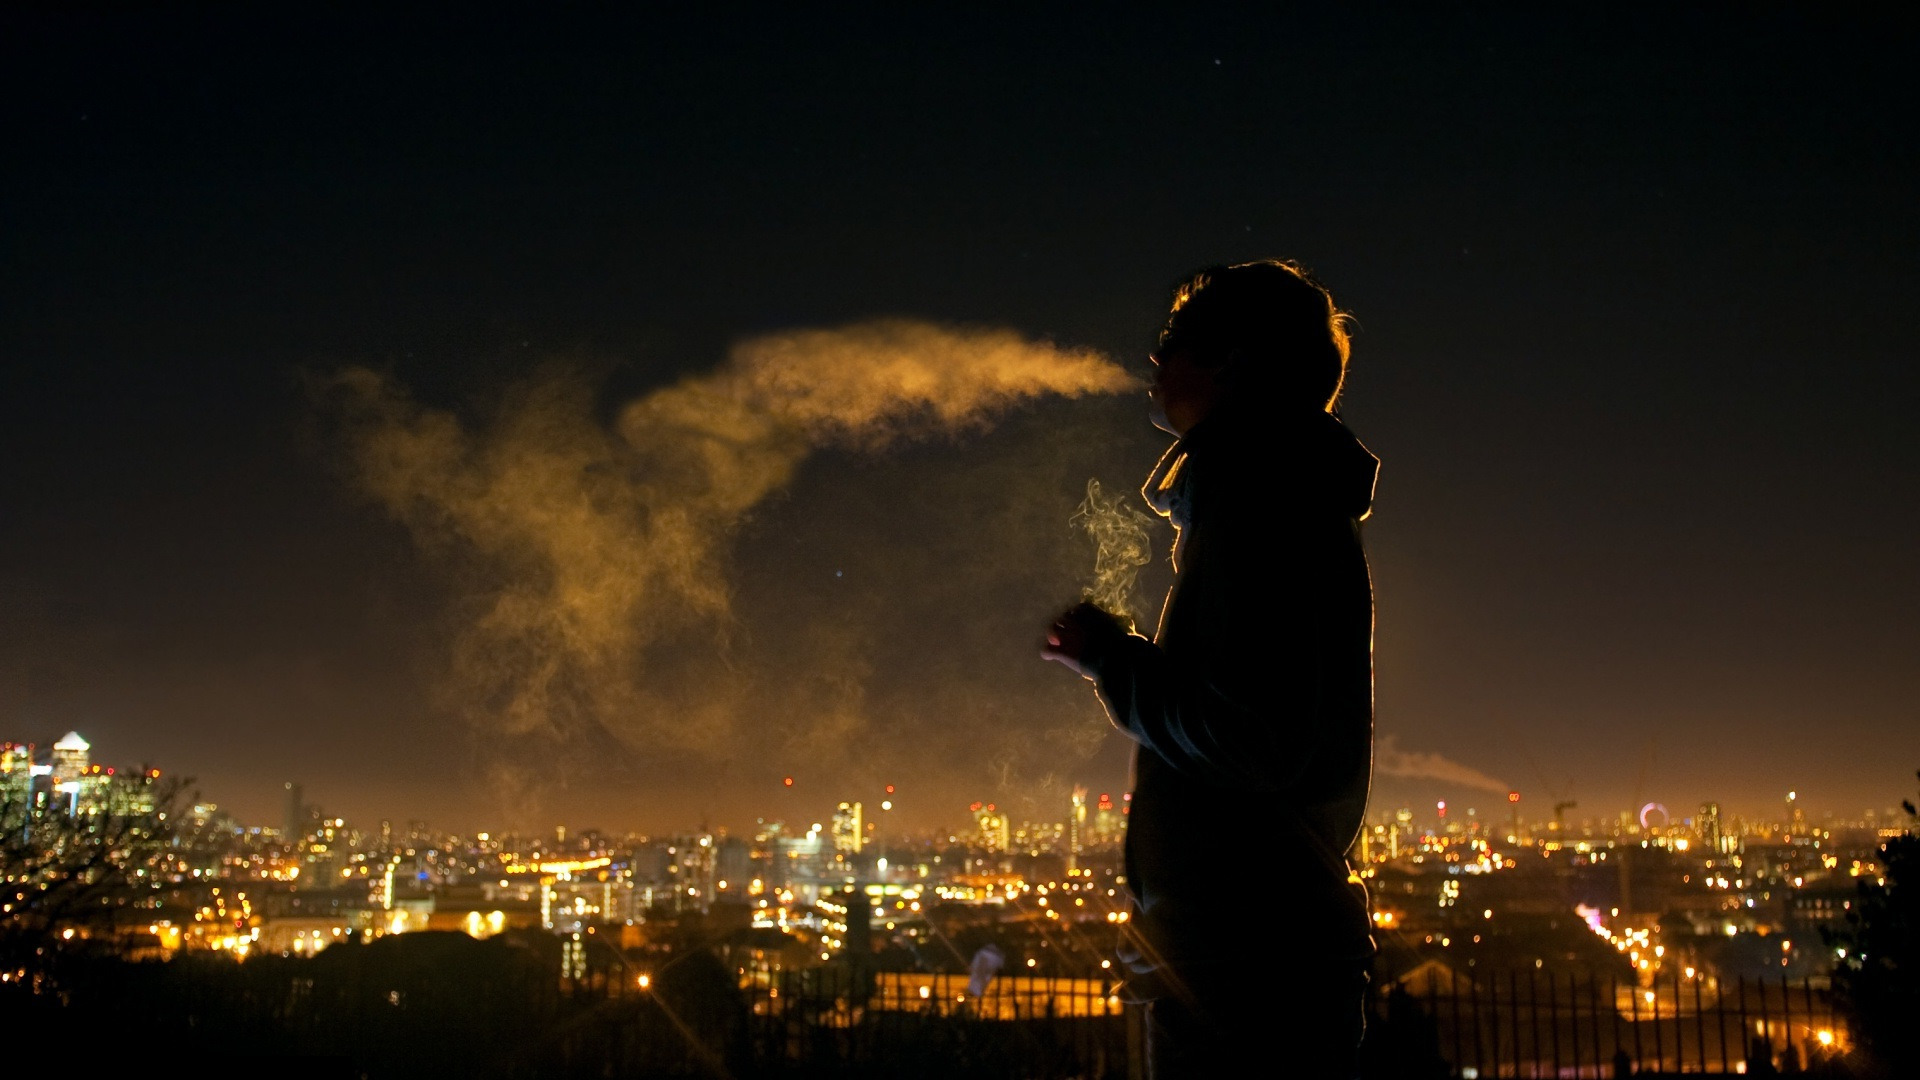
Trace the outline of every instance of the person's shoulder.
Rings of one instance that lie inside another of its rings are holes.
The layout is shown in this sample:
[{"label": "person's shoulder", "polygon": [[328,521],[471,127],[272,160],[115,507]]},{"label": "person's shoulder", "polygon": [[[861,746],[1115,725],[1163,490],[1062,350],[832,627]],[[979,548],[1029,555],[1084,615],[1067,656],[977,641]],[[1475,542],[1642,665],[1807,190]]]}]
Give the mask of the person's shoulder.
[{"label": "person's shoulder", "polygon": [[1206,432],[1195,451],[1191,482],[1193,520],[1350,520],[1364,517],[1370,511],[1379,462],[1339,420],[1325,413],[1301,418],[1274,418],[1263,424],[1252,418]]}]

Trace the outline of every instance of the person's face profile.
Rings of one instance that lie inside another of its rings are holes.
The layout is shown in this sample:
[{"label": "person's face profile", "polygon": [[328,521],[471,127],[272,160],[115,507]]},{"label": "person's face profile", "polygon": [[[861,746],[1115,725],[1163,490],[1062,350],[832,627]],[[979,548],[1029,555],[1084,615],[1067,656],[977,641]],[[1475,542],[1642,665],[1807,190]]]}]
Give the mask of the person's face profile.
[{"label": "person's face profile", "polygon": [[1182,436],[1203,417],[1212,400],[1215,389],[1214,372],[1198,361],[1194,350],[1167,341],[1149,357],[1155,367],[1149,390],[1149,420],[1157,427],[1177,437]]}]

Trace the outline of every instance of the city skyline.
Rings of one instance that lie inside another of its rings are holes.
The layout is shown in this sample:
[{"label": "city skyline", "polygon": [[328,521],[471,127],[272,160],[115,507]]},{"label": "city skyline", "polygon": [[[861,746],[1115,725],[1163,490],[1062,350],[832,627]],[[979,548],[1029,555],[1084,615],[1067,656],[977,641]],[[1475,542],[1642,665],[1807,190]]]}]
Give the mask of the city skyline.
[{"label": "city skyline", "polygon": [[[1897,496],[1920,471],[1909,306],[1920,234],[1915,106],[1899,74],[1912,33],[1864,14],[1674,12],[1634,20],[1486,13],[1116,16],[1097,28],[1044,12],[982,26],[773,17],[725,27],[693,12],[579,27],[364,25],[347,18],[165,19],[7,16],[4,121],[22,165],[1,178],[0,589],[0,732],[44,744],[77,729],[111,760],[195,776],[207,798],[268,821],[286,781],[352,820],[743,821],[898,785],[903,818],[983,799],[1053,805],[1075,785],[1122,791],[1126,749],[1087,688],[1036,658],[1044,621],[1090,586],[1095,553],[1074,520],[1091,480],[1129,498],[1164,445],[1135,388],[1172,282],[1199,265],[1268,255],[1301,258],[1359,320],[1345,419],[1383,462],[1376,513],[1364,528],[1377,586],[1375,808],[1447,800],[1501,812],[1512,788],[1532,807],[1718,803],[1758,815],[1791,792],[1844,814],[1910,797],[1920,748],[1915,506]],[[847,419],[891,357],[962,375],[993,354],[1021,373],[1003,395],[889,396]],[[1149,624],[1167,581],[1168,530],[1155,521],[1133,608]],[[743,454],[688,465],[680,432],[726,422]],[[412,436],[453,463],[400,480],[381,448]],[[767,355],[806,360],[800,388],[765,379]],[[688,418],[688,386],[741,411]],[[587,507],[579,532],[549,526],[559,505]],[[551,464],[534,481],[495,462]]]},{"label": "city skyline", "polygon": [[[886,825],[888,841],[921,841],[968,832],[983,808],[1010,825],[1050,825],[1069,830],[1075,799],[1120,815],[1130,794],[1123,785],[1105,789],[1074,785],[1041,793],[1015,793],[1004,808],[980,797],[963,804],[916,805],[911,792],[893,784],[835,793],[796,792],[783,783],[784,796],[768,800],[765,811],[741,820],[714,820],[710,814],[674,821],[603,820],[561,816],[534,820],[525,815],[500,815],[491,820],[401,816],[366,807],[344,808],[324,802],[325,792],[309,793],[306,784],[290,778],[277,785],[278,806],[263,811],[250,800],[227,802],[195,782],[190,792],[197,804],[217,808],[245,828],[289,830],[297,805],[301,819],[341,821],[356,827],[405,825],[455,834],[561,832],[667,836],[716,832],[744,837],[769,824],[803,827],[827,822],[850,806],[865,806],[865,819],[875,828]],[[1651,820],[1658,831],[1687,831],[1710,805],[1715,813],[1756,831],[1790,827],[1796,819],[1810,827],[1899,821],[1899,798],[1880,805],[1846,806],[1820,804],[1791,789],[1770,806],[1732,803],[1711,796],[1688,800],[1652,799],[1622,806],[1594,806],[1514,791],[1433,799],[1406,798],[1407,791],[1376,788],[1365,818],[1372,825],[1396,822],[1442,831],[1450,824],[1496,831],[1517,824],[1543,828],[1552,823],[1599,836]],[[76,730],[46,745],[18,739],[4,741],[5,750],[40,764],[52,784],[66,777],[55,766],[77,749],[83,772],[93,746]],[[152,763],[117,763],[118,771],[129,776],[163,775]],[[112,777],[117,766],[94,761],[92,773]]]}]

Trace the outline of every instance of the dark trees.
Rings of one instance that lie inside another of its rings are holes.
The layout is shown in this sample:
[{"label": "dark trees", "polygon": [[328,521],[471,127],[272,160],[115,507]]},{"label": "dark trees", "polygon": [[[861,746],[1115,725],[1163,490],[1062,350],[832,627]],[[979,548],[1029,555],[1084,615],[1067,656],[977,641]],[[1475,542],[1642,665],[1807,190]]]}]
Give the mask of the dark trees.
[{"label": "dark trees", "polygon": [[1920,1040],[1914,1039],[1913,1024],[1920,1015],[1920,835],[1915,835],[1920,816],[1912,801],[1902,801],[1910,820],[1907,831],[1889,840],[1882,849],[1883,874],[1880,882],[1861,880],[1844,930],[1827,933],[1827,944],[1844,952],[1837,959],[1833,977],[1837,1000],[1851,1022],[1853,1036],[1871,1068],[1888,1077],[1920,1077]]}]

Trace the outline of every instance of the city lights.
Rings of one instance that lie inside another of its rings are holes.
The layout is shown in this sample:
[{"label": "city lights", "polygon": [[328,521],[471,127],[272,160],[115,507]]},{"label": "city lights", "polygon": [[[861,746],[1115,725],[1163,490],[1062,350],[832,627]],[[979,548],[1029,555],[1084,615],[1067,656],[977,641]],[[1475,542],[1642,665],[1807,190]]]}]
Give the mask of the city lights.
[{"label": "city lights", "polygon": [[[292,787],[285,827],[244,827],[205,803],[176,818],[182,841],[156,848],[134,877],[161,905],[138,925],[140,946],[156,957],[201,950],[242,961],[268,954],[302,959],[383,938],[454,929],[475,940],[526,932],[559,937],[561,983],[571,988],[607,964],[622,965],[629,990],[648,993],[660,955],[648,944],[667,927],[732,911],[763,938],[737,972],[743,987],[782,1001],[777,975],[788,967],[858,965],[885,949],[938,956],[956,925],[995,933],[1007,958],[1000,980],[1084,979],[1102,1011],[1120,975],[1112,958],[1134,917],[1124,889],[1125,798],[1071,789],[1050,820],[1023,819],[984,799],[953,808],[968,827],[931,838],[878,832],[859,800],[821,801],[824,819],[791,826],[774,817],[741,834],[709,828],[656,836],[562,829],[520,834],[491,829],[462,837],[410,823],[367,829],[321,812]],[[1878,830],[1812,828],[1803,822],[1732,823],[1711,803],[1694,819],[1668,820],[1655,803],[1602,822],[1530,822],[1513,812],[1499,822],[1437,802],[1425,821],[1406,808],[1375,814],[1353,850],[1350,883],[1370,892],[1373,934],[1473,979],[1494,955],[1546,979],[1561,958],[1622,981],[1622,1009],[1673,1016],[1681,983],[1713,1002],[1726,992],[1726,960],[1701,941],[1763,940],[1776,972],[1812,971],[1789,927],[1844,923],[1857,881],[1879,879]],[[110,806],[141,813],[146,804],[121,795],[160,782],[156,771],[97,768],[76,735],[62,752],[60,785],[47,785],[32,754],[9,750],[0,778],[40,793],[44,822],[85,821]],[[1222,866],[1222,908],[1261,921],[1288,903],[1284,875],[1257,886],[1245,867]],[[897,986],[897,1000],[925,1008],[979,1001],[931,978]],[[1551,928],[1562,921],[1617,960],[1612,969]],[[1537,896],[1553,891],[1579,896],[1569,911],[1542,913]],[[59,941],[76,944],[99,929],[61,927]],[[1807,1036],[1821,1047],[1837,1046],[1837,1028]],[[1845,961],[1845,949],[1820,949],[1819,957]],[[1257,841],[1248,845],[1249,867],[1258,865]]]}]

